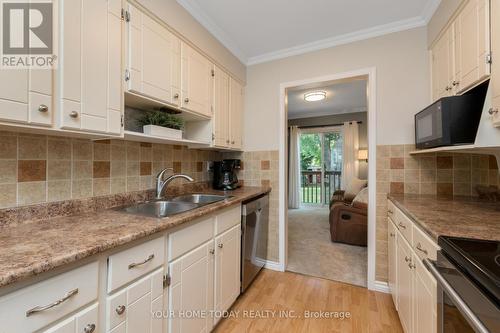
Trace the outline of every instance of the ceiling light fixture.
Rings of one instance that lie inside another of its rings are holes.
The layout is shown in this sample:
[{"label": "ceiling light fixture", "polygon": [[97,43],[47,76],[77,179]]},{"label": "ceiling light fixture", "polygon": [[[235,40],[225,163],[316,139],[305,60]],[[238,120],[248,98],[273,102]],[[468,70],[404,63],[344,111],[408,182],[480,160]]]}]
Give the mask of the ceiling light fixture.
[{"label": "ceiling light fixture", "polygon": [[304,100],[308,102],[312,102],[324,100],[326,97],[326,92],[324,91],[314,91],[304,94]]}]

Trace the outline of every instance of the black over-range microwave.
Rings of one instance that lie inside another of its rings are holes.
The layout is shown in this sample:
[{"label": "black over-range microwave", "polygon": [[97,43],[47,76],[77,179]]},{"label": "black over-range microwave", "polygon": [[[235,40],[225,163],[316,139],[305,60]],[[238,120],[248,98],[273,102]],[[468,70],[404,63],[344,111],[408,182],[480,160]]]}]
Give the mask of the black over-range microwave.
[{"label": "black over-range microwave", "polygon": [[445,97],[440,99],[415,115],[415,140],[417,148],[431,148],[443,146],[473,144],[477,133],[486,94],[489,82],[488,81],[460,96]]}]

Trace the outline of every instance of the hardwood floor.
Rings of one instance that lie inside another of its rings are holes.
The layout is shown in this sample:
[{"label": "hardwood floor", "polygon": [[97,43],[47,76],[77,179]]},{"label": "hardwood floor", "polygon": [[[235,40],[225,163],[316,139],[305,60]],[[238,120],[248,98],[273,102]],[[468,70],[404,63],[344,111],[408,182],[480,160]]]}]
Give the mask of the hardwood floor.
[{"label": "hardwood floor", "polygon": [[[361,287],[351,285],[289,272],[284,273],[267,270],[263,270],[244,295],[240,297],[231,309],[234,316],[222,320],[214,331],[218,333],[235,333],[250,332],[254,333],[275,332],[281,333],[296,332],[320,333],[325,332],[403,332],[395,309],[389,294],[373,292]],[[305,318],[306,310],[318,314],[322,311],[336,317],[328,319],[317,319]],[[350,314],[350,318],[339,319],[341,313]],[[289,318],[284,317],[279,315],[280,311],[285,311]]]}]

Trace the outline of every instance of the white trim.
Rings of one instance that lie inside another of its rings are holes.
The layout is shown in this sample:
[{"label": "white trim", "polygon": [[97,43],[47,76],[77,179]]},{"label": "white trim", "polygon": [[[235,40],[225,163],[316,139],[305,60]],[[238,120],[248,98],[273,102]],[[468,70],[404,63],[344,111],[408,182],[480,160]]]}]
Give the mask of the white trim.
[{"label": "white trim", "polygon": [[206,29],[224,46],[236,57],[245,65],[247,61],[247,57],[234,40],[230,37],[228,33],[218,26],[216,22],[206,14],[202,9],[195,1],[191,0],[177,0],[178,3],[189,13]]},{"label": "white trim", "polygon": [[368,39],[388,34],[425,26],[426,24],[425,20],[422,17],[418,16],[413,18],[403,20],[360,30],[337,36],[332,37],[279,50],[248,58],[246,65],[248,66],[288,57],[337,46]]},{"label": "white trim", "polygon": [[426,4],[421,14],[422,19],[424,20],[426,25],[427,25],[436,11],[439,6],[441,2],[441,0],[429,0]]},{"label": "white trim", "polygon": [[284,272],[285,270],[283,266],[278,262],[270,261],[266,261],[264,267],[264,268],[276,271]]},{"label": "white trim", "polygon": [[372,290],[379,292],[386,293],[390,294],[391,292],[389,286],[387,282],[377,281],[375,281],[374,287]]},{"label": "white trim", "polygon": [[[368,97],[368,144],[369,160],[376,161],[376,116],[377,110],[376,77],[376,67],[367,68],[343,73],[283,83],[280,84],[279,137],[279,249],[280,267],[284,270],[287,264],[288,236],[288,226],[287,201],[287,181],[286,177],[287,163],[286,152],[287,154],[287,142],[286,133],[287,123],[285,99],[286,95],[286,89],[302,85],[326,81],[336,80],[367,75],[368,77],[367,93]],[[368,178],[370,183],[369,190],[368,217],[368,264],[367,275],[368,289],[372,290],[376,290],[377,286],[375,278],[376,238],[376,163],[373,162],[368,165]]]},{"label": "white trim", "polygon": [[187,11],[223,45],[244,64],[248,66],[279,59],[345,44],[406,30],[426,26],[432,17],[442,0],[428,0],[425,5],[420,16],[409,18],[348,33],[283,49],[251,57],[248,57],[238,45],[236,41],[210,17],[203,10],[194,0],[176,0]]}]

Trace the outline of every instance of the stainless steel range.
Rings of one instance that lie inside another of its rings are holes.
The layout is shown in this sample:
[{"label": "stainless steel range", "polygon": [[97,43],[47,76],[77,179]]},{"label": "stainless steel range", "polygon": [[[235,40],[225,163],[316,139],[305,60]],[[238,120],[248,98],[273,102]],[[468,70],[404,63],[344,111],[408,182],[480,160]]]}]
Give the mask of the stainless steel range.
[{"label": "stainless steel range", "polygon": [[458,333],[466,332],[495,333],[500,333],[500,241],[495,241],[448,237],[444,236],[438,238],[438,244],[441,248],[436,261],[424,260],[426,266],[436,278],[438,285],[438,331],[445,333],[453,332]]}]

